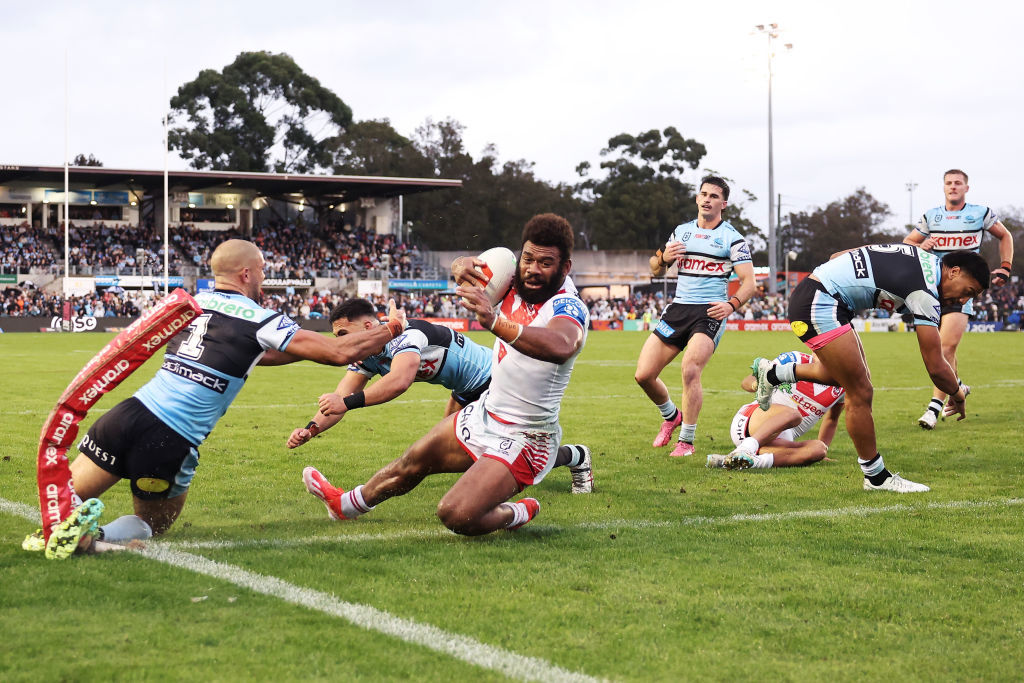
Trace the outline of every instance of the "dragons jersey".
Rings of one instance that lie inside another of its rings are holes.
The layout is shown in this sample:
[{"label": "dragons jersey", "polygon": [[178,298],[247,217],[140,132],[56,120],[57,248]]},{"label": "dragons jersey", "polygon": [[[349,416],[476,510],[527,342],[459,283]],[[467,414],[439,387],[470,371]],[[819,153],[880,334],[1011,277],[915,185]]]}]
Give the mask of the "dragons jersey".
[{"label": "dragons jersey", "polygon": [[243,294],[221,290],[201,294],[195,297],[204,312],[168,343],[162,366],[151,380],[134,394],[151,412],[197,447],[206,437],[240,391],[249,373],[267,349],[285,350],[300,326],[281,313],[263,308]]},{"label": "dragons jersey", "polygon": [[[500,421],[526,427],[548,427],[557,422],[561,400],[569,381],[574,363],[583,347],[561,365],[524,355],[498,338],[494,345],[492,359],[492,379],[488,392],[481,398],[485,409]],[[535,306],[522,300],[513,287],[500,304],[501,313],[507,318],[525,326],[544,327],[554,318],[567,318],[582,327],[585,345],[589,321],[589,313],[570,278],[566,277],[561,290],[542,305]]]},{"label": "dragons jersey", "polygon": [[727,284],[735,263],[751,262],[750,248],[742,235],[728,221],[722,221],[714,229],[702,229],[694,220],[676,227],[668,242],[682,241],[686,248],[686,253],[679,268],[674,303],[685,304],[704,304],[716,301],[724,301],[727,297]]},{"label": "dragons jersey", "polygon": [[489,379],[491,372],[491,350],[468,339],[462,334],[443,326],[437,325],[418,319],[410,319],[405,331],[386,345],[383,351],[350,365],[348,369],[368,377],[388,374],[391,369],[391,362],[398,355],[404,353],[417,353],[420,358],[420,365],[415,380],[441,385],[459,394],[465,394],[477,389]]},{"label": "dragons jersey", "polygon": [[[772,396],[772,403],[794,408],[801,414],[801,423],[793,428],[794,440],[806,433],[820,420],[831,407],[845,400],[844,391],[841,387],[816,383],[805,380],[799,380],[794,383],[788,383],[778,386]],[[775,357],[781,363],[810,364],[814,359],[812,355],[800,352],[787,352]]]},{"label": "dragons jersey", "polygon": [[941,256],[952,251],[965,250],[978,252],[984,237],[984,232],[990,230],[999,220],[995,213],[987,207],[967,203],[958,211],[947,211],[944,206],[931,209],[922,215],[914,228],[926,238],[930,236],[936,241],[935,245],[931,251]]},{"label": "dragons jersey", "polygon": [[938,289],[941,275],[941,257],[904,243],[884,245],[870,245],[851,250],[817,267],[813,272],[828,292],[852,311],[877,308],[900,314],[909,313],[913,315],[915,324],[938,326],[941,315]]}]

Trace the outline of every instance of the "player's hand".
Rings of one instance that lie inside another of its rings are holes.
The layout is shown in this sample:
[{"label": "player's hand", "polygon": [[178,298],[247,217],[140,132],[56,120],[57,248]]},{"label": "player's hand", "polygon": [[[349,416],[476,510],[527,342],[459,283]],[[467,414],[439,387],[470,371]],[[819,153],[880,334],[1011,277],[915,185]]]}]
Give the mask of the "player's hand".
[{"label": "player's hand", "polygon": [[674,241],[666,244],[662,257],[663,263],[670,263],[675,260],[677,265],[680,265],[679,262],[686,254],[686,248],[684,243],[679,241]]},{"label": "player's hand", "polygon": [[720,301],[709,305],[707,312],[708,316],[716,320],[723,320],[729,316],[734,310],[730,303]]},{"label": "player's hand", "polygon": [[483,275],[482,268],[486,266],[485,262],[478,258],[461,257],[454,260],[451,267],[452,274],[456,284],[461,285],[468,284],[484,288],[487,282]]},{"label": "player's hand", "polygon": [[930,236],[920,243],[919,248],[920,248],[926,251],[931,251],[935,247],[936,243],[936,239]]},{"label": "player's hand", "polygon": [[963,400],[958,400],[956,396],[951,395],[943,411],[943,417],[947,417],[958,414],[957,421],[965,419],[966,415],[965,402],[966,404],[966,395],[967,391],[965,390],[965,395]]},{"label": "player's hand", "polygon": [[392,338],[399,336],[406,328],[408,323],[404,309],[397,308],[395,300],[393,298],[389,300],[389,309],[387,325],[392,334]]},{"label": "player's hand", "polygon": [[343,397],[335,393],[327,393],[319,396],[319,410],[324,415],[343,415],[347,410]]},{"label": "player's hand", "polygon": [[462,297],[462,304],[466,309],[475,314],[478,323],[489,330],[497,314],[486,297],[483,288],[473,285],[466,284],[456,287],[455,294]]},{"label": "player's hand", "polygon": [[1005,284],[1010,279],[1010,273],[1006,268],[1000,267],[999,268],[992,270],[990,276],[992,285],[997,286]]},{"label": "player's hand", "polygon": [[286,444],[289,449],[294,449],[308,442],[313,436],[310,430],[303,428],[297,428],[292,433],[288,439]]}]

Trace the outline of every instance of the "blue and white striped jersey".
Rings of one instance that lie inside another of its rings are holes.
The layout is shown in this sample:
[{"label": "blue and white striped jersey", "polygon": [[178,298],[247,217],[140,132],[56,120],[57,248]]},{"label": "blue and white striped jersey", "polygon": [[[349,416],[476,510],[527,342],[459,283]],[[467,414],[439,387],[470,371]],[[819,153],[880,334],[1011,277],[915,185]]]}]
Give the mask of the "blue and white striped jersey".
[{"label": "blue and white striped jersey", "polygon": [[947,211],[944,206],[932,208],[923,214],[914,228],[925,237],[932,237],[935,241],[935,245],[931,251],[940,256],[953,251],[964,250],[978,252],[982,243],[985,231],[990,230],[999,220],[996,214],[987,207],[968,203],[958,211]]},{"label": "blue and white striped jersey", "polygon": [[687,251],[681,261],[673,303],[686,304],[702,304],[726,300],[728,287],[727,283],[736,263],[751,262],[750,249],[743,236],[727,221],[722,221],[714,229],[701,229],[695,220],[676,227],[668,242],[683,242]]}]

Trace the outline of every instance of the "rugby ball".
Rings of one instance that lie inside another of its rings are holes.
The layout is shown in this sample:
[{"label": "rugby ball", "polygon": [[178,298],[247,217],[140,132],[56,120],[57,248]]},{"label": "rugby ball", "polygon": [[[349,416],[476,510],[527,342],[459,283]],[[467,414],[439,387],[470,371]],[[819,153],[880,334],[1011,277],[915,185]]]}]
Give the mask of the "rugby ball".
[{"label": "rugby ball", "polygon": [[517,262],[515,254],[506,247],[495,247],[485,251],[477,257],[486,263],[482,268],[478,268],[487,282],[483,292],[492,306],[498,305],[509,291],[513,281]]}]

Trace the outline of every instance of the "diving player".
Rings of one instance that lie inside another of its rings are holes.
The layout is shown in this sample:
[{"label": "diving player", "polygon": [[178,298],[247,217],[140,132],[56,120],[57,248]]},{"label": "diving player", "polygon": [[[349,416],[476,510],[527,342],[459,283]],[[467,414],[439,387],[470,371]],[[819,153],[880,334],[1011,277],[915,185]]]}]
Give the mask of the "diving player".
[{"label": "diving player", "polygon": [[[635,380],[658,409],[663,421],[652,446],[662,447],[668,444],[676,427],[681,426],[678,441],[670,456],[690,456],[693,452],[696,427],[703,400],[701,377],[704,368],[715,351],[725,328],[725,318],[745,303],[754,294],[755,282],[749,247],[741,234],[721,216],[729,196],[729,186],[721,177],[707,176],[702,179],[697,198],[698,218],[676,227],[664,250],[659,249],[649,260],[652,275],[662,276],[674,262],[679,267],[675,297],[663,312],[661,320],[644,344],[638,359]],[[660,376],[661,371],[682,351],[682,410],[677,408]],[[741,283],[736,295],[726,297],[728,279],[734,271]]]},{"label": "diving player", "polygon": [[[737,448],[727,455],[708,454],[706,466],[733,469],[784,467],[809,465],[824,459],[835,433],[844,400],[844,390],[840,387],[803,380],[778,386],[772,394],[770,408],[766,411],[758,410],[759,404],[755,401],[742,406],[734,416],[730,429],[730,435]],[[808,364],[816,362],[813,355],[799,352],[785,352],[774,359],[780,363]],[[743,379],[741,386],[745,391],[756,392],[757,380],[752,374]],[[796,441],[820,421],[818,439]]]},{"label": "diving player", "polygon": [[[965,195],[969,189],[967,174],[959,169],[950,169],[943,176],[945,206],[931,209],[921,216],[917,225],[904,240],[905,244],[914,245],[940,256],[959,250],[979,251],[986,231],[999,240],[1000,267],[990,272],[992,285],[1002,285],[1009,279],[1014,250],[1012,236],[989,207],[965,203]],[[955,372],[957,368],[957,350],[973,313],[973,301],[968,301],[962,305],[943,305],[939,329],[943,355]],[[923,429],[934,429],[947,395],[937,387],[925,412],[917,422]]]},{"label": "diving player", "polygon": [[820,363],[802,364],[763,359],[756,360],[757,398],[761,408],[767,411],[774,386],[804,380],[840,386],[846,391],[846,426],[857,452],[864,478],[863,489],[902,492],[924,492],[930,487],[910,481],[888,471],[877,449],[872,412],[873,388],[860,340],[850,323],[856,310],[880,308],[899,314],[913,314],[921,355],[934,385],[952,396],[945,413],[965,416],[965,392],[943,354],[938,329],[941,305],[965,304],[989,286],[989,270],[981,256],[973,252],[952,252],[941,259],[916,247],[904,244],[866,246],[835,253],[830,261],[819,266],[794,289],[788,306],[792,329],[816,355]]}]

